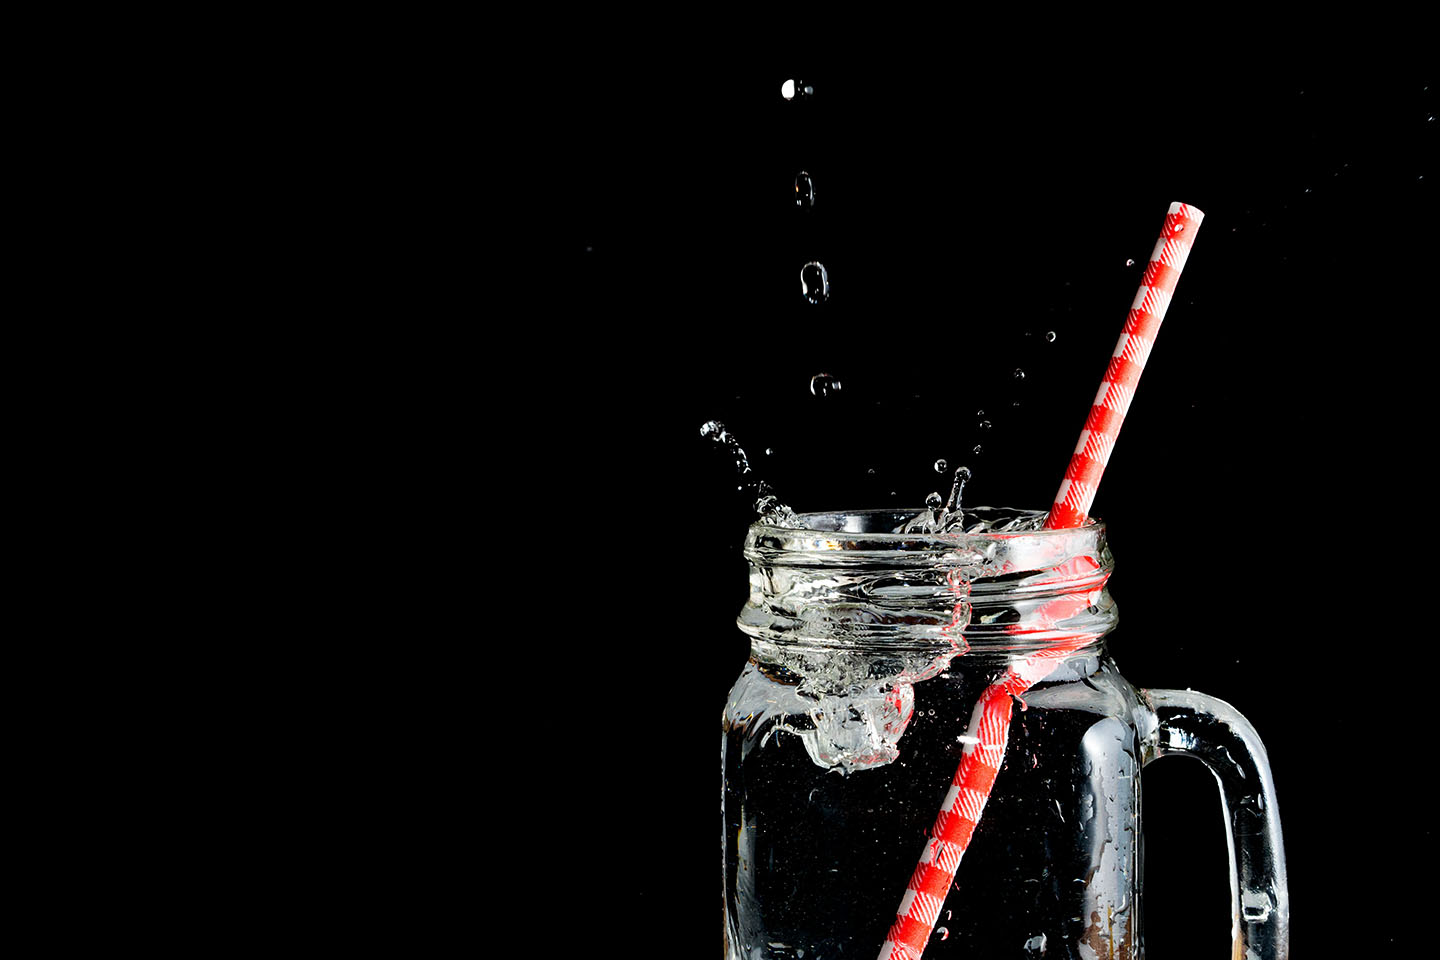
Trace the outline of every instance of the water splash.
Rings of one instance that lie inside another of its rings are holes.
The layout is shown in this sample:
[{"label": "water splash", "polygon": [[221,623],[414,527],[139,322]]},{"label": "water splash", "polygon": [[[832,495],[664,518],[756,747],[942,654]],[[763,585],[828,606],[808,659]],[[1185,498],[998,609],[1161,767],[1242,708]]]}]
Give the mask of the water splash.
[{"label": "water splash", "polygon": [[908,533],[933,533],[950,532],[964,527],[964,517],[962,501],[964,488],[972,476],[971,470],[963,465],[956,468],[949,497],[944,500],[938,492],[929,493],[925,502],[926,510],[899,527],[895,532]]},{"label": "water splash", "polygon": [[788,527],[801,527],[801,522],[793,510],[782,502],[774,494],[766,494],[757,499],[754,504],[754,509],[758,516],[757,522],[771,526]]},{"label": "water splash", "polygon": [[[768,482],[762,480],[752,485],[759,495],[752,506],[758,516],[757,522],[773,526],[797,527],[801,524],[795,512],[778,498]],[[729,455],[737,472],[742,475],[752,475],[752,469],[745,451],[738,441],[720,420],[709,420],[700,427],[701,436],[723,446]],[[766,448],[766,455],[773,455],[773,448]],[[744,491],[747,484],[743,484],[737,489]]]},{"label": "water splash", "polygon": [[737,473],[744,474],[751,474],[751,467],[745,452],[738,442],[728,431],[723,423],[717,420],[709,420],[700,427],[700,435],[724,446],[732,457]]}]

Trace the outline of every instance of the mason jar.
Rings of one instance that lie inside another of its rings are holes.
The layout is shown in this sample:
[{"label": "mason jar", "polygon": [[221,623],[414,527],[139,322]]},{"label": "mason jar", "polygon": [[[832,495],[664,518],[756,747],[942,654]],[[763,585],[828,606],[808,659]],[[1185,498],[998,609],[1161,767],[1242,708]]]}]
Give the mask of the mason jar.
[{"label": "mason jar", "polygon": [[1113,567],[1103,522],[1065,530],[1039,530],[1043,513],[980,507],[966,511],[966,533],[898,533],[914,512],[866,511],[801,515],[795,528],[753,524],[745,542],[751,593],[737,621],[752,650],[725,707],[721,742],[725,960],[810,960],[940,958],[1143,958],[1141,770],[1158,757],[1181,753],[1203,761],[1219,781],[1230,844],[1234,957],[1274,960],[1288,955],[1288,902],[1279,819],[1266,753],[1252,726],[1230,705],[1194,691],[1136,689],[1120,674],[1105,645],[1118,613],[1106,586]]}]

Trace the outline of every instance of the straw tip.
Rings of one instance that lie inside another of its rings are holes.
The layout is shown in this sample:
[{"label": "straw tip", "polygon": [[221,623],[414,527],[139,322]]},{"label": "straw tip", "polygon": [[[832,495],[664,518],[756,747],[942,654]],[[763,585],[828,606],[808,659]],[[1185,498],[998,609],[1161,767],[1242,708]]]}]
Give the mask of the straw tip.
[{"label": "straw tip", "polygon": [[1206,215],[1199,208],[1179,201],[1170,203],[1169,214],[1182,216],[1195,221],[1202,219]]}]

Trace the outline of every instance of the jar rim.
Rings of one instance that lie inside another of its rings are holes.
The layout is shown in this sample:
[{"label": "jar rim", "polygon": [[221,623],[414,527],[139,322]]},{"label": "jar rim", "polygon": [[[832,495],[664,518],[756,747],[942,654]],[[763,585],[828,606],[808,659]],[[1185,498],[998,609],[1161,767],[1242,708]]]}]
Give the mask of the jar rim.
[{"label": "jar rim", "polygon": [[[838,551],[899,551],[921,553],[950,553],[960,545],[1015,541],[1050,542],[1066,538],[1104,539],[1106,523],[1094,517],[1079,527],[1047,529],[994,530],[943,533],[895,532],[895,528],[923,512],[923,508],[887,508],[796,513],[801,526],[781,526],[757,521],[750,526],[748,544],[764,543],[767,548],[790,554],[823,554]],[[966,516],[987,520],[1043,516],[1041,511],[978,506],[965,509]]]}]

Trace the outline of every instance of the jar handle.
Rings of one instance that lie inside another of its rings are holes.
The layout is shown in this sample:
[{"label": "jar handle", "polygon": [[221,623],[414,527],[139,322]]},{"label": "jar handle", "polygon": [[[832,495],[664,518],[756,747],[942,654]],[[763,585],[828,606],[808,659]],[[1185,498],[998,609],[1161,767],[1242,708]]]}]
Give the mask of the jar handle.
[{"label": "jar handle", "polygon": [[1188,755],[1202,760],[1219,782],[1231,855],[1230,878],[1232,897],[1232,956],[1262,960],[1285,960],[1288,956],[1289,924],[1288,891],[1280,826],[1271,771],[1263,744],[1251,724],[1233,707],[1219,699],[1187,690],[1142,690],[1155,722],[1147,737],[1142,766],[1164,755]]}]

